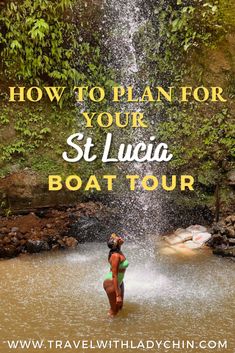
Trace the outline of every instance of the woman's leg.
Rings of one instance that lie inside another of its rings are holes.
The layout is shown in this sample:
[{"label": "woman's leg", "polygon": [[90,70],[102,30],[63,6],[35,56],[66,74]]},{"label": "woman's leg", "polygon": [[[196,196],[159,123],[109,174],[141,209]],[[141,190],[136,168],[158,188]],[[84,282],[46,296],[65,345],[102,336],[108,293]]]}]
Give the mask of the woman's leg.
[{"label": "woman's leg", "polygon": [[116,295],[114,285],[112,280],[105,280],[103,284],[103,286],[107,294],[109,300],[110,306],[110,312],[109,312],[112,317],[118,313],[118,308],[116,304]]},{"label": "woman's leg", "polygon": [[122,305],[119,307],[120,309],[121,310],[123,306],[124,298],[124,282],[122,282],[120,286],[122,299]]}]

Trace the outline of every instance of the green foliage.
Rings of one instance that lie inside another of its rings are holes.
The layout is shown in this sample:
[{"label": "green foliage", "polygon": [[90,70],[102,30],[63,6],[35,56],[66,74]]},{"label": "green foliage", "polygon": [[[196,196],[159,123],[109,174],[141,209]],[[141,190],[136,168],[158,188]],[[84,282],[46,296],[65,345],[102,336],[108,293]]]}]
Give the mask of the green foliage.
[{"label": "green foliage", "polygon": [[[0,15],[0,58],[2,63],[0,67],[4,88],[14,85],[29,86],[36,85],[41,87],[46,85],[63,86],[73,89],[73,85],[100,86],[106,86],[107,95],[113,84],[113,73],[105,64],[101,50],[101,33],[87,27],[86,7],[82,1],[68,0],[22,0],[16,1],[10,0],[2,8]],[[61,155],[66,145],[66,138],[79,129],[78,118],[79,108],[74,107],[74,92],[68,89],[60,101],[59,106],[44,99],[35,105],[27,102],[21,104],[9,103],[7,93],[1,92],[0,111],[0,165],[2,175],[11,170],[11,163],[21,168],[30,167],[38,171],[50,173],[50,169],[57,170],[58,164],[61,170],[65,169]],[[105,132],[96,126],[92,132],[96,141],[101,141]],[[97,104],[85,102],[87,111],[97,110]],[[107,100],[98,106],[101,111],[107,109]],[[72,14],[77,10],[76,17]]]},{"label": "green foliage", "polygon": [[219,0],[219,9],[224,22],[228,25],[235,26],[235,5],[234,0]]},{"label": "green foliage", "polygon": [[57,1],[47,0],[21,0],[19,1],[10,1],[2,10],[0,16],[0,57],[3,63],[2,69],[6,77],[11,80],[38,85],[53,82],[54,85],[58,82],[72,85],[85,82],[89,85],[102,83],[103,84],[108,81],[110,72],[106,76],[106,69],[102,63],[99,45],[99,39],[94,32],[89,38],[89,41],[81,39],[80,31],[83,27],[83,23],[78,24],[73,22],[73,6],[79,6],[79,2],[72,0],[61,0]]},{"label": "green foliage", "polygon": [[174,157],[172,161],[172,165],[177,168],[181,168],[193,171],[199,176],[199,180],[205,184],[215,184],[218,180],[222,180],[229,168],[230,164],[235,156],[235,145],[234,141],[235,129],[234,120],[226,108],[222,112],[206,117],[196,109],[180,111],[176,108],[172,108],[169,113],[169,118],[160,124],[159,130],[159,134],[162,139],[169,142],[171,151]]},{"label": "green foliage", "polygon": [[169,6],[168,10],[170,12],[167,38],[168,36],[168,44],[178,44],[185,52],[192,47],[197,47],[201,45],[211,45],[214,38],[224,32],[224,30],[220,23],[218,15],[218,1],[207,2],[203,0],[198,1],[192,5],[192,1],[184,1],[178,0],[176,10]]},{"label": "green foliage", "polygon": [[188,61],[193,51],[200,51],[202,47],[208,46],[211,47],[226,34],[226,27],[221,18],[218,1],[214,0],[209,1],[205,0],[196,0],[198,1],[187,0],[169,1],[162,0],[154,2],[153,14],[150,20],[144,25],[139,34],[140,51],[144,52],[145,61],[142,64],[143,70],[146,74],[151,73],[151,76],[146,78],[150,83],[155,84],[154,77],[162,78],[164,81],[173,82],[179,82],[182,78],[191,68]]},{"label": "green foliage", "polygon": [[[103,168],[102,162],[98,158],[95,163],[88,164],[83,161],[73,164],[64,162],[62,155],[63,151],[68,150],[66,140],[71,134],[80,131],[85,132],[79,123],[79,117],[77,108],[65,105],[60,109],[53,105],[47,107],[41,103],[37,103],[33,110],[31,105],[16,105],[14,110],[6,105],[0,114],[0,175],[3,176],[15,169],[20,170],[20,169],[29,168],[38,172],[43,175],[56,173],[61,175],[65,174],[76,174],[79,170],[79,174],[85,177],[92,174],[99,169]],[[86,132],[93,138],[95,146],[94,154],[99,154],[103,146],[105,134],[103,129],[97,127]],[[5,122],[7,116],[8,122]]]},{"label": "green foliage", "polygon": [[10,110],[4,107],[4,108],[1,109],[0,120],[0,125],[5,125],[9,123],[10,121],[9,116]]},{"label": "green foliage", "polygon": [[74,68],[69,60],[73,56],[78,45],[76,39],[77,32],[75,26],[64,20],[64,10],[70,8],[72,4],[70,0],[54,2],[47,0],[38,0],[34,1],[28,0],[18,2],[10,1],[8,5],[2,11],[0,16],[1,42],[1,57],[4,63],[4,72],[10,78],[16,78],[27,82],[39,84],[42,80],[59,79],[66,81],[70,80],[75,81],[79,79],[79,74]]},{"label": "green foliage", "polygon": [[76,109],[67,106],[59,110],[53,106],[49,107],[45,107],[39,103],[33,111],[31,107],[18,105],[17,109],[13,110],[8,107],[5,108],[0,115],[0,125],[1,129],[0,134],[1,139],[0,146],[1,151],[0,160],[0,165],[2,167],[11,162],[20,163],[23,165],[27,165],[27,160],[29,160],[34,153],[45,153],[46,150],[51,151],[52,149],[58,159],[58,153],[55,151],[59,148],[57,147],[65,145],[67,136],[72,129],[76,119]]},{"label": "green foliage", "polygon": [[9,217],[12,213],[12,211],[8,204],[7,200],[6,199],[2,199],[0,202],[0,210],[4,212],[2,213],[7,217]]},{"label": "green foliage", "polygon": [[[157,2],[153,1],[153,17],[144,25],[139,34],[139,39],[142,43],[141,51],[145,53],[146,61],[142,63],[142,70],[145,74],[145,79],[153,86],[157,86],[160,82],[167,86],[174,86],[176,90],[178,86],[190,85],[195,86],[203,85],[214,86],[219,85],[214,80],[214,73],[208,73],[208,67],[203,67],[203,53],[213,49],[222,41],[229,28],[221,12],[221,1],[213,0],[189,0],[167,1],[162,0]],[[157,134],[162,140],[167,142],[174,157],[170,165],[177,172],[187,172],[198,176],[198,181],[206,185],[214,186],[224,181],[227,170],[231,167],[234,159],[234,121],[229,111],[223,107],[230,106],[229,102],[224,105],[218,103],[212,105],[206,104],[182,104],[176,100],[170,104],[160,108],[161,123],[157,122]],[[221,73],[222,82],[227,82],[226,92],[229,99],[234,97],[234,84],[230,71],[227,78]]]},{"label": "green foliage", "polygon": [[23,140],[17,140],[17,141],[6,146],[1,146],[2,148],[1,147],[2,152],[1,159],[3,161],[7,160],[7,161],[11,160],[13,156],[22,155],[26,152],[26,150],[24,146],[25,145]]}]

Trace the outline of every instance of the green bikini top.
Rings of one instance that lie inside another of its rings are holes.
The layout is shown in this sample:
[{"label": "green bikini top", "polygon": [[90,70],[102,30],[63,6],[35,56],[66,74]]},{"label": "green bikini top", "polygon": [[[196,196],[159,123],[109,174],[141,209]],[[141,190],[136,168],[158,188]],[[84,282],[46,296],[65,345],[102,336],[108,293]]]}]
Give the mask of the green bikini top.
[{"label": "green bikini top", "polygon": [[129,265],[129,263],[127,259],[123,260],[125,261],[120,262],[119,267],[119,269],[126,269]]},{"label": "green bikini top", "polygon": [[[125,260],[119,263],[119,270],[126,270],[127,266],[128,268],[129,263],[127,259],[125,259]],[[125,271],[121,272],[119,272],[118,275],[118,282],[120,285],[123,281],[124,277],[124,273]],[[110,268],[110,272],[106,274],[105,279],[107,279],[112,280],[113,278],[112,270]]]}]

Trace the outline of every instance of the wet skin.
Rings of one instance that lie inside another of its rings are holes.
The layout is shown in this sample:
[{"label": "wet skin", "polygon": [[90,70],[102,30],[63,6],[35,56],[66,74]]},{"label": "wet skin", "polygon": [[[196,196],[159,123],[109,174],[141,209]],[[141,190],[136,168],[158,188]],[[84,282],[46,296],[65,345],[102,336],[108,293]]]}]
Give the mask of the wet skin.
[{"label": "wet skin", "polygon": [[[124,283],[120,284],[119,286],[118,279],[118,273],[121,272],[125,272],[125,269],[119,270],[119,264],[126,259],[122,252],[118,253],[116,253],[112,254],[109,260],[113,277],[113,280],[107,279],[104,281],[103,286],[107,294],[109,301],[110,305],[110,309],[108,314],[112,317],[116,316],[118,312],[122,309],[123,305],[124,295]],[[118,237],[118,245],[120,246],[122,245],[124,241],[122,238]]]}]

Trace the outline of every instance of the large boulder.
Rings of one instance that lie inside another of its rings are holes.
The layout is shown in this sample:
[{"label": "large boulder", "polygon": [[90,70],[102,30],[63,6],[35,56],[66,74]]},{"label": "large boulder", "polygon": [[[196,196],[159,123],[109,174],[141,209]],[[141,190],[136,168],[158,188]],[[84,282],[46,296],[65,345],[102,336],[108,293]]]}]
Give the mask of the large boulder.
[{"label": "large boulder", "polygon": [[25,247],[27,251],[27,252],[32,253],[37,253],[41,251],[49,250],[50,248],[49,244],[44,240],[33,240],[29,239],[26,243]]},{"label": "large boulder", "polygon": [[211,237],[211,234],[208,232],[206,227],[197,224],[189,226],[185,229],[181,228],[177,229],[173,234],[169,235],[163,237],[164,240],[168,245],[165,244],[161,250],[165,254],[177,254],[175,253],[181,254],[194,255],[193,249],[195,250],[203,247]]},{"label": "large boulder", "polygon": [[20,247],[17,247],[11,244],[7,245],[4,246],[0,245],[0,258],[11,258],[16,256],[21,252]]},{"label": "large boulder", "polygon": [[234,257],[235,239],[235,215],[233,214],[223,219],[218,223],[213,224],[210,230],[212,234],[212,238],[210,239],[209,244],[214,250],[213,251],[214,254],[224,256],[229,256]]},{"label": "large boulder", "polygon": [[222,247],[218,247],[213,250],[213,253],[217,255],[219,255],[225,257],[235,257],[235,246],[227,248]]}]

